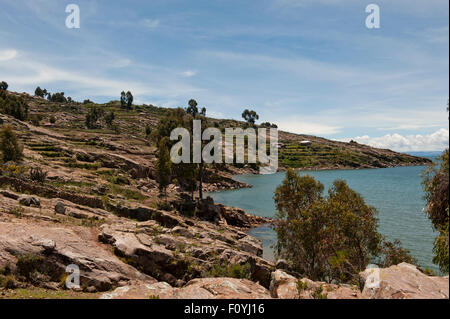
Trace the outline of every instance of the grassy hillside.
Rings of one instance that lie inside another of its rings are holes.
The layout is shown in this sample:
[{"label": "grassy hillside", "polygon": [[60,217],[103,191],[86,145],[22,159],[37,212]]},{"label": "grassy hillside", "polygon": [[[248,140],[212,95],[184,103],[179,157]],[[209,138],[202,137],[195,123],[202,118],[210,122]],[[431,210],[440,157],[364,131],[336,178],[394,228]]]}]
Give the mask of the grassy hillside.
[{"label": "grassy hillside", "polygon": [[[75,155],[75,160],[70,148],[108,152],[115,149],[127,153],[140,153],[144,156],[148,156],[150,161],[154,159],[153,153],[155,149],[146,133],[146,126],[151,130],[155,129],[161,117],[168,113],[168,109],[158,107],[150,105],[134,105],[132,110],[123,109],[118,101],[112,101],[106,104],[82,103],[73,102],[69,103],[60,103],[50,102],[45,99],[28,95],[8,92],[21,97],[29,107],[28,123],[32,126],[33,134],[27,133],[28,138],[24,138],[25,148],[39,154],[45,161],[57,163],[66,167],[76,167],[88,169],[96,169],[102,165],[100,161],[81,159],[82,155]],[[408,165],[420,165],[428,163],[427,159],[399,153],[388,150],[378,149],[356,143],[344,143],[313,136],[295,134],[279,131],[279,140],[281,147],[279,151],[279,158],[280,166],[307,169],[318,169],[367,168],[386,167]],[[108,125],[101,119],[97,124],[97,128],[87,129],[85,122],[86,115],[94,106],[102,109],[105,113],[114,112],[115,118],[112,125]],[[221,128],[244,126],[244,122],[239,121],[208,118],[208,125]],[[34,135],[43,129],[47,130],[57,137],[55,141],[36,141]],[[26,134],[23,125],[19,125],[18,129],[22,134]],[[301,145],[301,141],[310,141],[311,145]],[[70,144],[64,149],[62,144]]]}]

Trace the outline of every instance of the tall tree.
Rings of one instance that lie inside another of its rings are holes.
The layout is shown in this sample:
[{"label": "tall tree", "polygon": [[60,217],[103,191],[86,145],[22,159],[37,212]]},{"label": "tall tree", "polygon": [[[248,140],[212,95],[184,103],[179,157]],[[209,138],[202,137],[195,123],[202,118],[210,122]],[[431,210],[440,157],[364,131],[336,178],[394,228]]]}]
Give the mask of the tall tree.
[{"label": "tall tree", "polygon": [[249,125],[253,126],[258,118],[259,120],[259,115],[253,110],[249,110],[247,109],[242,113],[242,117]]},{"label": "tall tree", "polygon": [[44,91],[38,86],[35,90],[35,96],[42,97],[44,97]]},{"label": "tall tree", "polygon": [[191,116],[195,118],[199,112],[198,109],[198,105],[196,100],[192,99],[188,101],[188,107],[186,108],[186,112],[191,115]]},{"label": "tall tree", "polygon": [[126,93],[123,90],[121,93],[120,103],[121,101],[121,107],[124,108],[126,107],[127,103]]},{"label": "tall tree", "polygon": [[131,92],[129,90],[126,94],[126,96],[127,108],[130,109],[132,108],[132,106],[134,98]]},{"label": "tall tree", "polygon": [[328,193],[328,198],[323,195],[324,185],[310,176],[298,176],[296,171],[289,169],[281,185],[277,187],[274,197],[277,209],[275,229],[278,236],[277,250],[279,255],[289,261],[296,272],[312,280],[343,282],[356,282],[359,277],[359,272],[363,271],[371,260],[378,258],[382,266],[390,266],[392,262],[404,262],[415,263],[414,259],[409,256],[408,252],[401,248],[397,242],[393,244],[389,242],[377,231],[378,221],[376,217],[377,213],[375,208],[367,205],[361,195],[350,189],[344,181],[336,180]]},{"label": "tall tree", "polygon": [[434,229],[439,233],[435,240],[433,249],[434,253],[433,262],[438,265],[443,272],[448,273],[449,271],[449,165],[449,149],[445,149],[447,150],[434,162],[428,167],[423,176],[423,184],[425,192],[425,198],[428,204],[426,212],[433,225]]}]

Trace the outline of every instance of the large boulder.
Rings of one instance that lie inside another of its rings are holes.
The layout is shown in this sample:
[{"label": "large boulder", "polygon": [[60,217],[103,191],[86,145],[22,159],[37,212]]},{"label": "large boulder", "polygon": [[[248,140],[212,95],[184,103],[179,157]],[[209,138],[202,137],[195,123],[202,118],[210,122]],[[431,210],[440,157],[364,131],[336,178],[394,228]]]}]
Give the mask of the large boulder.
[{"label": "large boulder", "polygon": [[60,284],[66,274],[66,267],[73,264],[78,266],[80,270],[81,289],[88,291],[105,291],[136,282],[151,283],[157,282],[152,278],[139,272],[134,268],[124,263],[113,255],[111,251],[100,244],[90,230],[82,227],[67,228],[47,223],[30,223],[23,220],[16,222],[0,222],[0,268],[10,265],[15,269],[18,259],[25,258],[37,261],[36,268],[43,280],[34,283],[38,285],[47,286],[54,284]]},{"label": "large boulder", "polygon": [[[366,283],[362,293],[363,298],[378,299],[449,299],[449,276],[441,277],[433,276],[429,276],[420,271],[416,266],[402,262],[401,264],[382,269],[368,269],[360,274]],[[379,277],[379,284],[372,280]],[[379,272],[377,277],[375,271]]]},{"label": "large boulder", "polygon": [[315,282],[306,278],[300,279],[300,280],[280,270],[277,270],[271,274],[270,293],[273,298],[286,299],[315,299],[319,298],[334,299],[361,299],[361,294],[357,287],[348,285],[338,285],[321,282]]},{"label": "large boulder", "polygon": [[147,299],[151,298],[168,299],[270,299],[270,295],[267,289],[251,281],[245,279],[225,278],[203,278],[191,280],[183,288],[175,288],[164,282],[160,282],[153,284],[121,287],[110,293],[103,294],[100,298],[103,299]]},{"label": "large boulder", "polygon": [[39,208],[41,205],[40,201],[38,198],[31,196],[21,195],[18,200],[20,204],[29,207],[35,207]]}]

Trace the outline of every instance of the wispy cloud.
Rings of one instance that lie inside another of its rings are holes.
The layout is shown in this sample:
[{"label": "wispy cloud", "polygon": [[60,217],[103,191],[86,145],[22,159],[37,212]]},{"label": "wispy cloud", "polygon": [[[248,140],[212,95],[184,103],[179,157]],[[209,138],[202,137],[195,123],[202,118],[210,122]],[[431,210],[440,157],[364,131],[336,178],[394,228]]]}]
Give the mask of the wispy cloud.
[{"label": "wispy cloud", "polygon": [[0,50],[0,61],[6,61],[14,59],[17,55],[17,51],[15,50]]},{"label": "wispy cloud", "polygon": [[185,77],[192,77],[196,75],[197,73],[197,71],[189,70],[185,70],[187,71],[182,72],[182,76]]},{"label": "wispy cloud", "polygon": [[33,92],[36,86],[50,86],[56,90],[67,89],[66,93],[80,99],[87,97],[115,97],[124,89],[131,90],[141,101],[152,102],[147,100],[162,98],[166,100],[200,93],[200,89],[189,84],[178,80],[179,70],[170,70],[147,66],[146,72],[153,72],[155,76],[149,80],[131,80],[126,73],[118,73],[122,75],[112,77],[106,75],[108,68],[112,70],[118,67],[128,66],[132,63],[127,59],[120,59],[112,65],[107,62],[104,66],[102,72],[94,73],[87,68],[83,69],[70,68],[70,62],[67,67],[62,67],[46,62],[30,53],[21,51],[19,55],[16,50],[0,50],[0,78],[7,80],[13,90]]},{"label": "wispy cloud", "polygon": [[156,28],[160,25],[160,21],[157,19],[152,19],[146,18],[148,19],[143,19],[140,24],[149,29],[154,29]]}]

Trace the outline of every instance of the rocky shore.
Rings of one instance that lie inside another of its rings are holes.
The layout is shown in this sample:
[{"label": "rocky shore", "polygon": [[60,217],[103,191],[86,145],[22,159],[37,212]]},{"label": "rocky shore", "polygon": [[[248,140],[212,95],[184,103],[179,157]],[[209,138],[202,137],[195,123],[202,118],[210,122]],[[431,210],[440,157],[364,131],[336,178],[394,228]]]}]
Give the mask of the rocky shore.
[{"label": "rocky shore", "polygon": [[[412,266],[401,265],[382,270],[382,281],[379,291],[312,282],[307,278],[295,278],[284,261],[274,263],[264,259],[261,241],[247,234],[250,228],[270,223],[271,220],[251,215],[238,208],[232,208],[216,203],[210,198],[199,200],[186,193],[175,183],[169,185],[166,197],[162,198],[158,188],[156,169],[156,150],[142,132],[136,132],[136,127],[157,126],[159,114],[142,108],[125,112],[115,103],[100,106],[117,112],[116,126],[120,134],[106,127],[88,131],[84,124],[87,108],[80,103],[64,105],[25,95],[15,94],[24,98],[30,109],[30,114],[42,117],[42,125],[17,120],[7,115],[0,114],[1,125],[11,125],[23,147],[24,159],[19,163],[2,163],[0,174],[0,297],[8,298],[24,290],[27,297],[37,288],[43,299],[56,293],[66,293],[67,266],[76,265],[80,271],[80,287],[69,292],[85,298],[317,298],[325,295],[329,298],[448,298],[448,277],[429,277]],[[204,182],[204,192],[252,186],[233,180],[232,175],[256,173],[252,168],[226,166],[219,169],[207,168]],[[396,165],[419,164],[424,160],[359,145],[346,145],[320,139],[308,138],[315,143],[367,152],[371,159],[377,157],[381,166],[397,155]],[[286,140],[298,141],[301,136],[279,134]],[[41,176],[31,176],[30,169],[39,169]],[[296,290],[299,280],[305,282],[303,291]],[[55,121],[50,124],[50,115]]]}]

